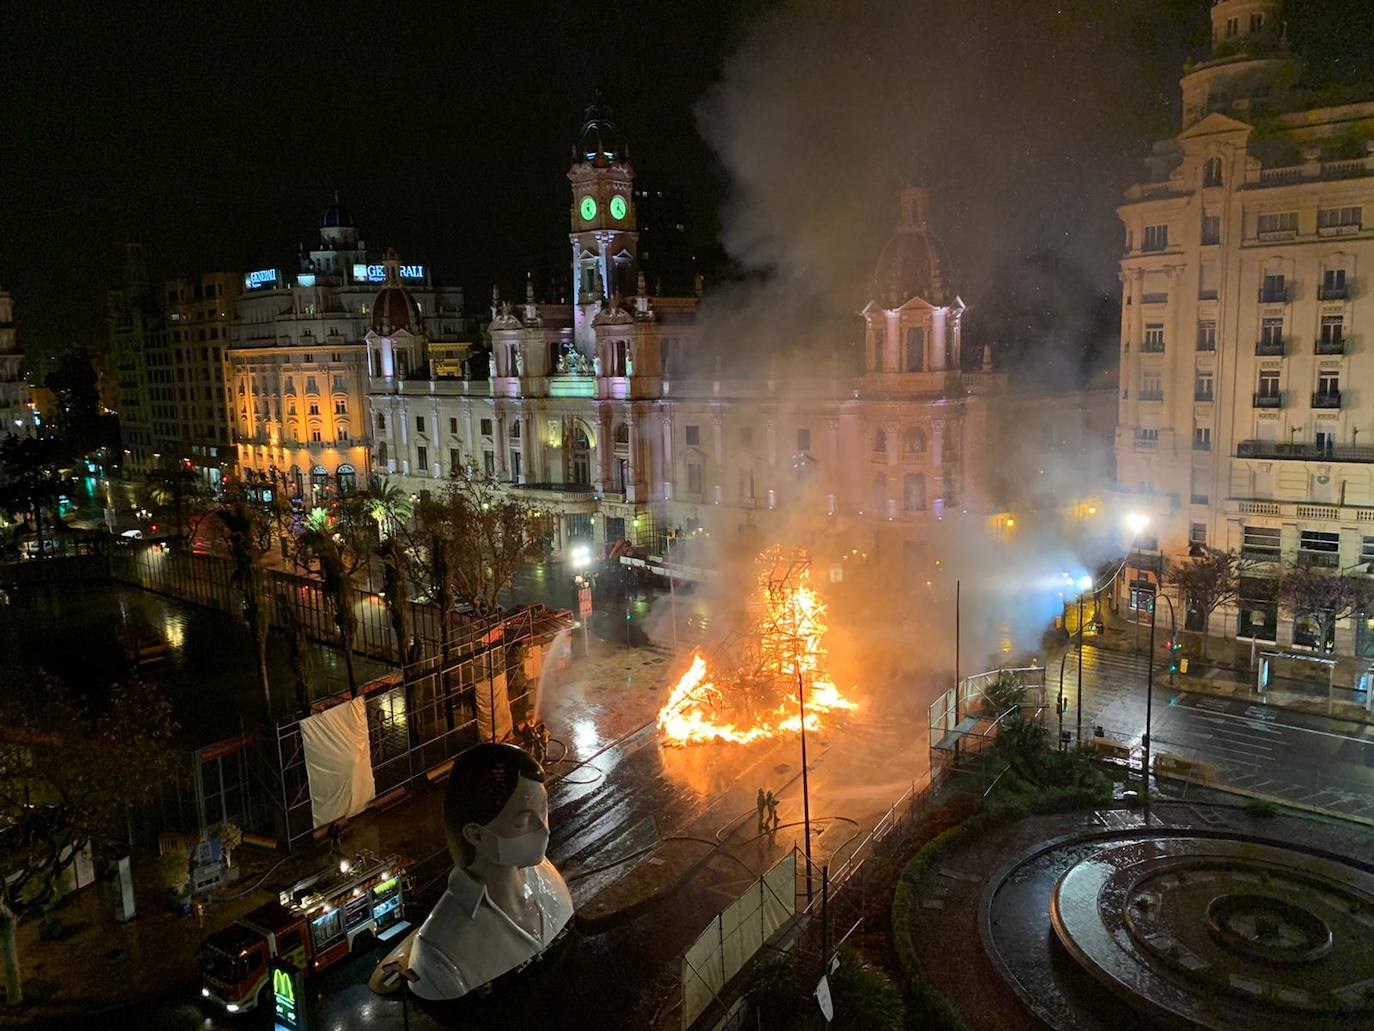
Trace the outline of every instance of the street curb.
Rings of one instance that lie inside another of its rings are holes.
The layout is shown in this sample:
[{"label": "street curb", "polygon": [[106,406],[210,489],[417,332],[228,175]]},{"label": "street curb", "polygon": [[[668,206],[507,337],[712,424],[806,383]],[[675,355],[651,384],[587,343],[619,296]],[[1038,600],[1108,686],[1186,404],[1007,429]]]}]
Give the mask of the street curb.
[{"label": "street curb", "polygon": [[[1324,808],[1219,782],[1186,780],[1159,774],[1156,770],[1153,774],[1155,781],[1164,780],[1184,785],[1185,793],[1187,786],[1191,785],[1209,790],[1214,790],[1256,800],[1271,802],[1279,807],[1374,828],[1374,819]],[[1170,800],[1182,803],[1190,802],[1187,798],[1179,797]]]}]

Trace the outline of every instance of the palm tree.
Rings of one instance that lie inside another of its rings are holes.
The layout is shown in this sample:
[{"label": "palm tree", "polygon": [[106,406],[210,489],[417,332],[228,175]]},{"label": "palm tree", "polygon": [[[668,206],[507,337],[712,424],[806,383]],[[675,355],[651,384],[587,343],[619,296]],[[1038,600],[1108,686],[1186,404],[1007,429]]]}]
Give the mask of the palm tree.
[{"label": "palm tree", "polygon": [[416,658],[417,643],[413,633],[409,591],[410,581],[411,554],[406,539],[406,532],[413,510],[411,499],[404,491],[384,479],[365,495],[367,512],[376,523],[380,542],[374,553],[382,560],[383,576],[383,597],[396,638],[398,663],[404,668]]},{"label": "palm tree", "polygon": [[302,713],[307,712],[313,695],[312,687],[313,669],[305,627],[300,618],[295,602],[286,590],[280,588],[275,595],[279,616],[285,635],[293,676],[298,708]]},{"label": "palm tree", "polygon": [[269,612],[262,603],[259,562],[270,546],[270,528],[261,511],[248,496],[242,484],[235,483],[226,487],[220,504],[214,511],[214,517],[222,533],[233,564],[232,582],[239,595],[243,615],[251,636],[258,669],[259,686],[262,692],[265,718],[270,721],[272,714],[272,703],[266,650],[269,627]]},{"label": "palm tree", "polygon": [[306,520],[304,529],[297,539],[297,546],[307,565],[312,558],[318,562],[323,591],[333,607],[335,624],[343,652],[350,694],[356,696],[357,684],[353,661],[353,645],[358,624],[353,609],[352,577],[359,563],[356,551],[348,546],[343,535],[330,525],[328,514],[317,507]]}]

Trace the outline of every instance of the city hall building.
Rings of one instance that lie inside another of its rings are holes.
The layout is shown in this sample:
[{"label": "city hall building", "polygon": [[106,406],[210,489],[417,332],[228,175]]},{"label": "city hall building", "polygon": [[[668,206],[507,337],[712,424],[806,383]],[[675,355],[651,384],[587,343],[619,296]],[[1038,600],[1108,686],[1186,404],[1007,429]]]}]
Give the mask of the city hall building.
[{"label": "city hall building", "polygon": [[[577,541],[661,546],[669,534],[686,543],[708,533],[718,544],[752,546],[773,528],[890,554],[921,557],[939,521],[951,518],[989,521],[1000,534],[1016,527],[1015,506],[1048,507],[1080,518],[1101,503],[1080,486],[1108,473],[1115,387],[1043,398],[1012,393],[1004,374],[992,369],[989,350],[967,355],[963,339],[964,304],[946,280],[938,245],[929,230],[926,190],[903,190],[895,232],[878,259],[863,320],[863,355],[740,355],[741,341],[704,339],[698,325],[699,287],[685,296],[650,295],[639,263],[635,175],[608,110],[590,105],[568,174],[570,303],[543,303],[529,281],[521,298],[492,298],[488,353],[459,353],[434,339],[419,293],[395,276],[377,296],[366,337],[372,469],[416,494],[441,490],[447,478],[477,471],[505,481],[543,517],[545,537],[556,553]],[[1050,466],[1075,470],[1070,482],[1035,475]]]},{"label": "city hall building", "polygon": [[[1308,564],[1336,571],[1368,571],[1374,550],[1374,340],[1366,330],[1374,320],[1374,145],[1374,89],[1315,95],[1300,88],[1301,70],[1286,48],[1275,0],[1218,0],[1212,7],[1212,56],[1184,69],[1182,132],[1154,147],[1145,181],[1132,186],[1120,211],[1127,247],[1120,265],[1122,296],[1120,416],[1116,440],[1119,503],[1151,515],[1151,526],[1139,539],[1132,581],[1158,584],[1171,562],[1185,561],[1193,544],[1235,550],[1251,565],[1241,581],[1240,603],[1216,611],[1210,633],[1282,646],[1319,647],[1315,622],[1279,612],[1275,579],[1285,564]],[[1362,615],[1338,622],[1333,643],[1337,652],[1374,656],[1374,620]],[[1202,629],[1202,614],[1188,612],[1188,627]]]}]

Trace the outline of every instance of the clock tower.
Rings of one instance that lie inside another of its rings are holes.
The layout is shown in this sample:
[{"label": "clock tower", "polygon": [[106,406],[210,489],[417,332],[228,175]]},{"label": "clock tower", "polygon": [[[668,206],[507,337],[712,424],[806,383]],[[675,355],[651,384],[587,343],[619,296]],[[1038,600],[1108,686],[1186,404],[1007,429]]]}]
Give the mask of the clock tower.
[{"label": "clock tower", "polygon": [[597,90],[586,107],[568,175],[571,189],[570,212],[570,239],[572,246],[575,338],[584,354],[590,354],[596,338],[591,323],[608,299],[618,294],[629,297],[636,291],[638,238],[633,190],[634,171],[610,110]]}]

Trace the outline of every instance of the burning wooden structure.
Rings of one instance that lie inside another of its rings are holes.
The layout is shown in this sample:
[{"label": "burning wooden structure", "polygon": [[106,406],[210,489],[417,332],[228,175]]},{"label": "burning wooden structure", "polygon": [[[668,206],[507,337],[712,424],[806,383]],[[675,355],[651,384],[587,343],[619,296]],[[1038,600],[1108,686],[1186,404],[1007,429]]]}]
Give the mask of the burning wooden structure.
[{"label": "burning wooden structure", "polygon": [[820,731],[834,714],[855,710],[856,704],[840,692],[827,671],[823,639],[826,632],[825,607],[811,583],[811,561],[804,548],[771,547],[755,558],[756,589],[749,602],[750,627],[733,635],[711,657],[694,650],[689,667],[674,684],[656,722],[667,744],[682,745],[715,741],[742,744],[801,731],[804,710],[806,731]]}]

